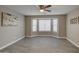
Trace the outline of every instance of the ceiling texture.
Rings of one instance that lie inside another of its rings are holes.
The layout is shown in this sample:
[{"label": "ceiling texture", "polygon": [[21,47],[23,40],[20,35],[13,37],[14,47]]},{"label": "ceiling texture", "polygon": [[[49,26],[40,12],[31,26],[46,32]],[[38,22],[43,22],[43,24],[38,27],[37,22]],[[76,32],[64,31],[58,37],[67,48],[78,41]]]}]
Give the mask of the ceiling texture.
[{"label": "ceiling texture", "polygon": [[51,5],[53,6],[47,9],[52,11],[50,12],[40,12],[40,7],[39,9],[38,5],[3,5],[8,8],[16,11],[24,15],[58,15],[67,14],[71,11],[77,8],[79,8],[79,6],[77,5]]}]

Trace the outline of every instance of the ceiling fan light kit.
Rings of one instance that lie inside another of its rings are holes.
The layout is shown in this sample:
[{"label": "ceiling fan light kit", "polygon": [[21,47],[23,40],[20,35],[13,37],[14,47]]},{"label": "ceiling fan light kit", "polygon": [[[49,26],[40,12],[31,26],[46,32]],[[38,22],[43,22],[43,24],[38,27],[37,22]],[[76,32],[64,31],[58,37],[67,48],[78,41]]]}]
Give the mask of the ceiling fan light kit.
[{"label": "ceiling fan light kit", "polygon": [[42,9],[40,9],[40,12],[44,12],[44,10]]}]

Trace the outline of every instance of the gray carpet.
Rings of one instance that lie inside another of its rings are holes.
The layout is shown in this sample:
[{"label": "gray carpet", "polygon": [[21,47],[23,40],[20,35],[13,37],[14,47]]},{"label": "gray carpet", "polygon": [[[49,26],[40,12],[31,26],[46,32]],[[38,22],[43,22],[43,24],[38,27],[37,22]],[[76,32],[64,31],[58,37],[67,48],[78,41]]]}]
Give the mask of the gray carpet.
[{"label": "gray carpet", "polygon": [[1,51],[0,52],[3,53],[78,53],[79,51],[79,49],[72,44],[68,41],[65,39],[59,39],[51,37],[35,37],[31,38],[25,38],[21,40],[18,42],[17,42],[14,44],[6,48]]}]

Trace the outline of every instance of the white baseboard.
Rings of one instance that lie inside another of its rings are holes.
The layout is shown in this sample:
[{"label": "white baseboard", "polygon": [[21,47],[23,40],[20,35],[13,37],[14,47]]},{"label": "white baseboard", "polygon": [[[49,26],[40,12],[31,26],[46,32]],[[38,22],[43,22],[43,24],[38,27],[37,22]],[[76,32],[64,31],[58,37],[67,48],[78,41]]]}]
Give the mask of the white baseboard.
[{"label": "white baseboard", "polygon": [[79,48],[79,45],[75,43],[75,42],[68,38],[66,38],[66,39],[77,47]]},{"label": "white baseboard", "polygon": [[56,37],[59,38],[66,39],[66,37]]},{"label": "white baseboard", "polygon": [[34,35],[30,36],[25,36],[30,38],[31,37],[43,36],[48,36],[58,38],[66,39],[66,37],[61,37],[50,35]]},{"label": "white baseboard", "polygon": [[37,36],[51,36],[52,38],[52,35],[34,35]]},{"label": "white baseboard", "polygon": [[30,36],[25,36],[28,37],[33,37],[44,36],[51,36],[52,38],[52,35],[34,35]]},{"label": "white baseboard", "polygon": [[0,50],[1,50],[17,42],[25,37],[26,36],[24,36],[20,38],[7,44],[1,47],[0,46]]},{"label": "white baseboard", "polygon": [[26,37],[30,38],[33,37],[37,37],[35,35],[33,36],[26,36]]}]

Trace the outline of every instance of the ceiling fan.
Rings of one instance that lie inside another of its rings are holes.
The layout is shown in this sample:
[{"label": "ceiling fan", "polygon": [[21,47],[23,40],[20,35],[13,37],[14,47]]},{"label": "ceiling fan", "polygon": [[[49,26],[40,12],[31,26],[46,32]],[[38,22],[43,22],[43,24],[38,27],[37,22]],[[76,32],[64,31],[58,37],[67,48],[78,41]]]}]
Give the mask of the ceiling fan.
[{"label": "ceiling fan", "polygon": [[50,12],[52,11],[47,9],[52,6],[50,5],[39,5],[40,11],[41,12],[48,11],[46,12]]}]

